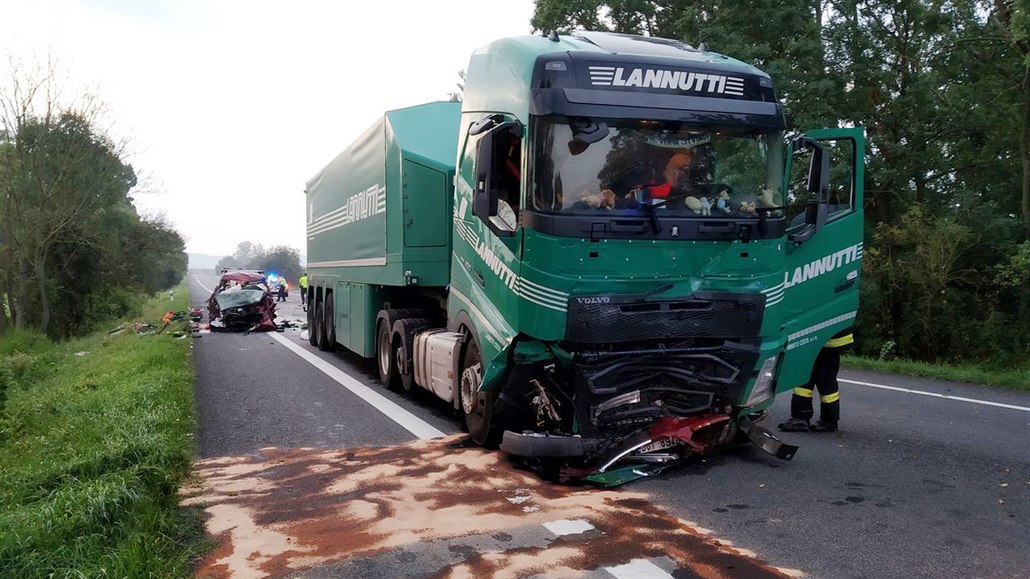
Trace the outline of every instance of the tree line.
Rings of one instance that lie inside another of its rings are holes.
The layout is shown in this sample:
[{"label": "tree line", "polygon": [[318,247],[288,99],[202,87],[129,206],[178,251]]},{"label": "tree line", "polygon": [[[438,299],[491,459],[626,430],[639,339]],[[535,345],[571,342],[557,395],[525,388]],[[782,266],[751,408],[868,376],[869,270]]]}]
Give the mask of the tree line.
[{"label": "tree line", "polygon": [[793,130],[859,125],[867,131],[865,194],[865,251],[860,307],[856,330],[860,354],[926,360],[972,361],[1000,365],[1027,362],[1030,352],[1030,9],[1026,3],[1006,0],[537,0],[531,26],[538,30],[605,30],[679,39],[694,46],[704,41],[711,49],[757,66],[771,74]]},{"label": "tree line", "polygon": [[62,87],[53,64],[26,71],[12,63],[9,76],[0,80],[0,334],[13,327],[35,330],[57,339],[89,332],[96,323],[132,313],[146,295],[169,288],[179,282],[187,269],[184,240],[163,217],[143,217],[135,210],[131,193],[137,185],[137,174],[127,161],[125,147],[110,136],[104,126],[105,107],[94,95],[84,93],[70,99],[63,98]]},{"label": "tree line", "polygon": [[264,270],[267,274],[276,273],[281,277],[285,277],[291,284],[295,284],[303,272],[300,259],[300,254],[297,249],[286,246],[275,246],[266,250],[262,245],[247,241],[238,244],[233,255],[223,257],[215,267],[216,274],[223,269],[241,269]]}]

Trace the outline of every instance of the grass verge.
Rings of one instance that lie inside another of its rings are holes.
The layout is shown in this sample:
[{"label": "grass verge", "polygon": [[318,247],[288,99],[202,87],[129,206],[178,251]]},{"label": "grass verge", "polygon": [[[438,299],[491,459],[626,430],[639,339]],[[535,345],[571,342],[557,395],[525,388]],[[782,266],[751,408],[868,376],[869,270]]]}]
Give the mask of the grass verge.
[{"label": "grass verge", "polygon": [[882,361],[874,358],[851,356],[844,356],[841,361],[844,365],[854,368],[925,377],[958,382],[962,382],[1003,387],[1013,389],[1030,391],[1030,366],[1010,368],[994,368],[968,364],[940,364],[903,360]]},{"label": "grass verge", "polygon": [[[0,393],[0,442],[0,568],[4,577],[189,577],[192,562],[202,545],[203,528],[199,513],[179,510],[176,491],[189,470],[194,446],[193,375],[190,338],[178,339],[168,333],[144,336],[130,330],[115,336],[102,332],[84,338],[56,344],[28,333],[10,333],[0,341]],[[184,283],[170,302],[166,293],[146,303],[139,319],[157,323],[167,309],[186,310],[188,295]]]}]

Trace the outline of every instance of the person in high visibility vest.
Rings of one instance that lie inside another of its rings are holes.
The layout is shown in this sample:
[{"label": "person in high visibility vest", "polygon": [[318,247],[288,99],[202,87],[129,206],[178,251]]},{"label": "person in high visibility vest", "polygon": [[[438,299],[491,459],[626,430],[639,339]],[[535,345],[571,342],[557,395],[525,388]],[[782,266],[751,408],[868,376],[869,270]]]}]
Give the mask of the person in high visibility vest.
[{"label": "person in high visibility vest", "polygon": [[306,304],[308,283],[308,279],[305,271],[299,279],[298,284],[300,288],[301,294],[301,298],[302,306]]},{"label": "person in high visibility vest", "polygon": [[[809,382],[803,386],[794,388],[791,400],[791,418],[787,421],[779,424],[778,428],[783,431],[794,432],[803,431],[824,432],[832,432],[837,430],[840,416],[839,388],[837,377],[840,366],[841,351],[855,341],[850,327],[834,335],[825,345],[816,358]],[[815,390],[819,391],[821,405],[819,420],[814,424],[809,424],[814,415],[813,400]]]}]

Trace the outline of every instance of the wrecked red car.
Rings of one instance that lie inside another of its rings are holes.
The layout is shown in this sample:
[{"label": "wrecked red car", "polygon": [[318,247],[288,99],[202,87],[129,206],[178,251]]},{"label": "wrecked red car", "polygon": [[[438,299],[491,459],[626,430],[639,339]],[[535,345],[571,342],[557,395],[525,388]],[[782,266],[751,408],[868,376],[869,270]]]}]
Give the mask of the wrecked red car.
[{"label": "wrecked red car", "polygon": [[221,279],[208,301],[208,309],[211,331],[276,331],[275,317],[275,303],[263,272],[243,271],[223,271]]}]

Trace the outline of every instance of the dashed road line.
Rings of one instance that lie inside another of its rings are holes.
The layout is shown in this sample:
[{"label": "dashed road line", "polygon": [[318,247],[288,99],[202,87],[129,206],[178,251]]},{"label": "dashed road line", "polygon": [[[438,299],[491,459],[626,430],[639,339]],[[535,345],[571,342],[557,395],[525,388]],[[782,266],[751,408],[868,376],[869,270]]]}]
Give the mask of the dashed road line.
[{"label": "dashed road line", "polygon": [[673,579],[673,575],[669,574],[656,565],[645,559],[635,559],[626,564],[612,567],[606,567],[603,569],[617,579]]},{"label": "dashed road line", "polygon": [[1030,407],[1021,406],[977,399],[950,395],[898,387],[853,380],[838,378],[838,381],[846,383],[893,391],[958,401],[969,403],[1002,408],[1026,412],[1030,412]]},{"label": "dashed road line", "polygon": [[269,334],[274,339],[354,394],[378,410],[406,430],[420,439],[426,440],[445,436],[444,433],[369,387],[361,383],[343,371],[308,351],[303,347],[284,336],[274,332]]},{"label": "dashed road line", "polygon": [[556,536],[563,536],[583,533],[595,529],[593,525],[587,521],[582,519],[562,519],[557,521],[547,522],[542,524],[544,527]]}]

